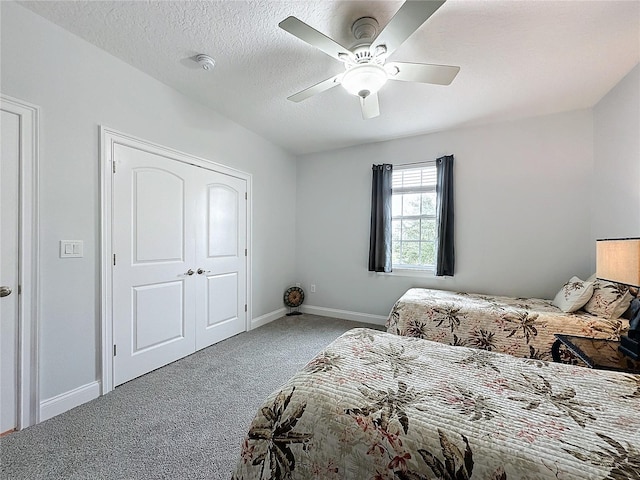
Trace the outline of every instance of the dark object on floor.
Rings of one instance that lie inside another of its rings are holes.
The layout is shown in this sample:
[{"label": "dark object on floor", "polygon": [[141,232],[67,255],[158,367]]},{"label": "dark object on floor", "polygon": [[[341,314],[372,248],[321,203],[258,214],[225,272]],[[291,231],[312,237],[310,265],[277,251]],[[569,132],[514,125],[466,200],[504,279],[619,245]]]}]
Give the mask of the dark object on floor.
[{"label": "dark object on floor", "polygon": [[295,286],[287,289],[284,294],[284,304],[289,308],[289,312],[286,316],[299,315],[303,314],[299,310],[299,306],[303,303],[304,299],[304,292],[299,286]]}]

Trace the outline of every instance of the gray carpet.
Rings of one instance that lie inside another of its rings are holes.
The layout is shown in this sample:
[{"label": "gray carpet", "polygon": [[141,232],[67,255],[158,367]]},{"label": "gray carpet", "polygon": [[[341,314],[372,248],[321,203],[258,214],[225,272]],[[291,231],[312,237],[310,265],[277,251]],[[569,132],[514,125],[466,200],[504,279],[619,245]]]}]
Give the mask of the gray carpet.
[{"label": "gray carpet", "polygon": [[0,439],[1,479],[229,479],[240,450],[240,443],[258,406],[271,391],[275,390],[324,347],[344,332],[355,327],[382,328],[371,325],[305,314],[300,316],[284,317],[255,330],[238,335],[121,386],[109,394],[42,423]]}]

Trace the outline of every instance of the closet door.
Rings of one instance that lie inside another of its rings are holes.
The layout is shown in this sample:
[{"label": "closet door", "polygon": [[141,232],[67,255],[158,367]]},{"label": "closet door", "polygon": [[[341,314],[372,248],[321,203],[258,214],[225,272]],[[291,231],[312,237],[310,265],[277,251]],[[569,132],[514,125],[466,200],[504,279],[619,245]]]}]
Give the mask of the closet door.
[{"label": "closet door", "polygon": [[196,349],[200,349],[244,331],[246,327],[246,228],[247,206],[246,194],[247,188],[245,180],[220,173],[202,170],[194,187],[197,193],[196,236],[197,289],[196,318]]},{"label": "closet door", "polygon": [[196,280],[203,280],[195,273],[196,257],[194,236],[195,224],[196,195],[193,190],[194,167],[153,153],[123,145],[115,145],[114,157],[117,169],[113,176],[113,292],[114,386],[118,385],[195,352],[195,330]]}]

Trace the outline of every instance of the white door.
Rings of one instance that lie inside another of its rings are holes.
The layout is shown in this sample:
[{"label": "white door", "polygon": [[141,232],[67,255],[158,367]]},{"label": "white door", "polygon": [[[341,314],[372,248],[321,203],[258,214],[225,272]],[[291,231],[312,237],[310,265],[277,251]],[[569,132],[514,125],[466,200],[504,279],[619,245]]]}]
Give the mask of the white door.
[{"label": "white door", "polygon": [[244,331],[246,323],[246,191],[246,180],[219,173],[200,169],[195,186],[198,198],[196,246],[198,269],[197,289],[196,324],[196,350],[203,348]]},{"label": "white door", "polygon": [[0,433],[17,428],[17,392],[18,314],[18,247],[19,243],[18,226],[19,205],[18,200],[20,141],[20,117],[13,113],[2,110],[1,115],[0,190],[0,268],[0,310]]},{"label": "white door", "polygon": [[115,254],[113,269],[113,301],[114,385],[118,385],[192,353],[195,345],[195,329],[193,320],[195,313],[195,290],[192,286],[196,276],[188,273],[195,268],[195,246],[193,236],[193,196],[189,190],[193,167],[164,157],[121,145],[116,145],[115,155],[117,171],[114,175],[113,208],[113,250]]},{"label": "white door", "polygon": [[113,269],[113,293],[114,385],[118,385],[245,330],[246,326],[246,181],[124,145],[116,145],[114,153],[116,172],[113,177],[113,250],[115,254]]}]

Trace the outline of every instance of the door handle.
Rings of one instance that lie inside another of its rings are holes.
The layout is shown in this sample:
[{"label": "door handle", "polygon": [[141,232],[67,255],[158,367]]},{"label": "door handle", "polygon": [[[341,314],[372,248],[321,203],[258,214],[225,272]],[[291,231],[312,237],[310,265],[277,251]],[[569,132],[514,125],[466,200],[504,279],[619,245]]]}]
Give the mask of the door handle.
[{"label": "door handle", "polygon": [[209,270],[204,270],[201,268],[200,267],[197,271],[198,274],[201,275],[205,273],[211,273],[211,271]]},{"label": "door handle", "polygon": [[10,288],[7,286],[1,286],[0,289],[0,297],[4,297],[9,296],[12,292],[11,288]]},{"label": "door handle", "polygon": [[186,273],[186,275],[190,276],[194,274],[195,272],[191,269],[189,269]]}]

